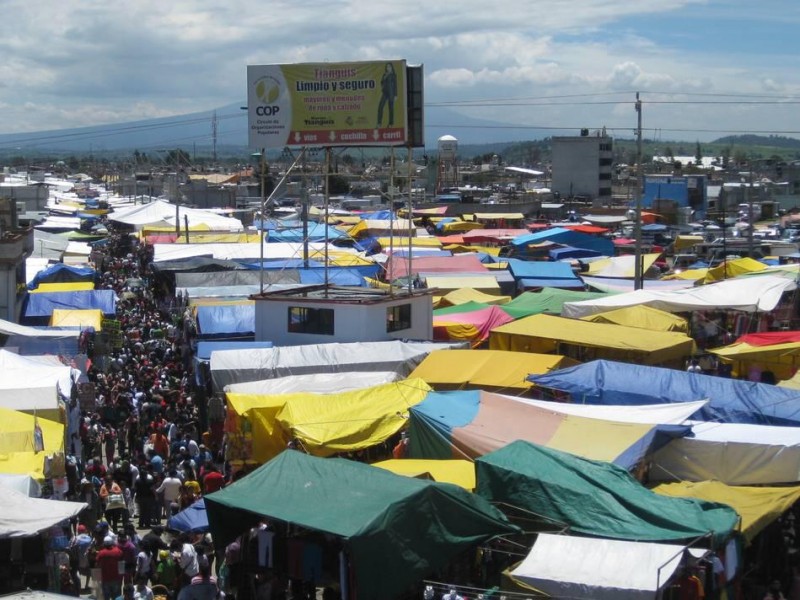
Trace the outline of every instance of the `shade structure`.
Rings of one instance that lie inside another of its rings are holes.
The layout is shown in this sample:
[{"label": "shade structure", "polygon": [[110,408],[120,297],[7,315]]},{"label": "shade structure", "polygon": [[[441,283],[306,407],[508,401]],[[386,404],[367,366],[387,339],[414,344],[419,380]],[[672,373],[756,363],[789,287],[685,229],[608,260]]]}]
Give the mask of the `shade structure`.
[{"label": "shade structure", "polygon": [[112,290],[93,290],[89,291],[61,292],[51,292],[28,295],[23,315],[28,319],[45,318],[49,319],[55,309],[66,309],[70,310],[83,309],[100,309],[104,315],[114,315],[116,311],[116,293]]},{"label": "shade structure", "polygon": [[511,301],[511,296],[498,296],[487,294],[471,288],[461,288],[448,293],[442,297],[439,304],[439,308],[461,305],[468,303],[475,303],[496,304],[501,305]]},{"label": "shade structure", "polygon": [[695,351],[694,341],[684,334],[676,332],[648,331],[633,327],[589,322],[540,314],[521,319],[493,329],[489,341],[490,349],[546,353],[557,353],[570,355],[567,351],[571,346],[581,349],[577,354],[586,359],[601,358],[629,360],[645,364],[680,364]]},{"label": "shade structure", "polygon": [[486,270],[485,266],[481,263],[477,256],[472,254],[465,254],[452,256],[423,256],[412,259],[410,268],[408,257],[392,255],[386,263],[386,279],[391,280],[419,273],[438,273],[442,274],[471,273],[479,273]]},{"label": "shade structure", "polygon": [[255,306],[252,301],[246,304],[234,305],[217,305],[197,306],[198,333],[203,337],[246,335],[255,333]]},{"label": "shade structure", "polygon": [[559,355],[526,353],[491,350],[469,350],[454,349],[435,351],[428,355],[408,377],[419,377],[435,388],[440,389],[462,388],[466,386],[501,389],[508,388],[519,390],[529,389],[532,384],[526,378],[532,373],[543,373],[572,364],[573,360]]},{"label": "shade structure", "polygon": [[704,279],[705,283],[710,283],[736,277],[744,274],[761,272],[767,269],[767,265],[750,257],[743,257],[737,259],[725,261],[721,264],[708,270]]},{"label": "shade structure", "polygon": [[565,316],[577,318],[622,307],[644,304],[669,312],[685,312],[701,310],[737,310],[747,312],[769,312],[777,306],[785,292],[796,290],[797,286],[793,280],[773,275],[727,280],[707,285],[672,291],[653,291],[645,289],[582,302],[566,303],[563,312]]},{"label": "shade structure", "polygon": [[36,498],[31,498],[21,492],[0,486],[0,505],[4,506],[0,514],[0,539],[29,537],[34,535],[75,516],[88,506],[84,503]]},{"label": "shade structure", "polygon": [[[589,264],[587,275],[598,277],[619,278],[633,278],[635,275],[635,255],[623,255],[594,261]],[[659,253],[646,253],[641,256],[642,271],[645,272],[650,268],[660,255]]]},{"label": "shade structure", "polygon": [[741,531],[747,543],[751,542],[763,529],[782,515],[800,499],[800,486],[774,487],[731,486],[715,481],[701,481],[699,482],[680,482],[657,485],[652,491],[665,496],[676,497],[695,498],[708,501],[724,503],[732,507],[741,517]]},{"label": "shade structure", "polygon": [[103,315],[101,310],[97,309],[79,310],[75,310],[55,309],[50,320],[50,325],[60,327],[78,327],[82,329],[91,328],[97,331],[101,331]]},{"label": "shade structure", "polygon": [[184,533],[204,533],[209,530],[209,526],[207,512],[205,506],[205,500],[201,498],[192,504],[168,519],[167,524],[167,528]]},{"label": "shade structure", "polygon": [[335,393],[355,390],[397,381],[402,378],[396,373],[391,371],[363,372],[354,371],[341,373],[324,373],[309,375],[296,375],[230,385],[226,386],[225,391],[231,393],[261,395],[267,395],[288,394],[300,392],[325,393]]},{"label": "shade structure", "polygon": [[432,324],[434,339],[442,341],[466,341],[473,347],[477,347],[488,339],[491,330],[514,320],[498,306],[491,305],[485,308],[475,311],[434,316]]},{"label": "shade structure", "polygon": [[[26,475],[40,481],[44,479],[45,458],[49,456],[63,454],[65,441],[65,427],[60,423],[14,410],[0,408],[0,473]],[[34,431],[37,425],[42,433],[43,450],[37,450]]]},{"label": "shade structure", "polygon": [[754,377],[761,377],[763,373],[768,371],[772,373],[772,379],[786,379],[794,375],[800,365],[800,342],[794,341],[769,345],[753,345],[739,341],[727,346],[708,350],[718,357],[720,361],[732,365],[732,375],[736,377],[751,377],[751,371]]},{"label": "shade structure", "polygon": [[385,469],[399,475],[414,477],[428,478],[438,482],[451,483],[470,491],[475,489],[475,473],[474,462],[456,459],[450,460],[400,459],[392,459],[374,463],[373,466]]},{"label": "shade structure", "polygon": [[685,424],[686,420],[707,404],[707,400],[668,404],[656,404],[633,406],[626,406],[579,404],[544,400],[525,399],[524,403],[560,413],[569,414],[582,417],[622,422],[642,424],[649,423],[655,425],[678,425]]},{"label": "shade structure", "polygon": [[30,282],[28,286],[29,289],[35,289],[45,282],[49,284],[56,283],[81,282],[93,282],[96,273],[94,269],[87,267],[79,267],[66,265],[62,263],[56,263],[45,268],[37,273]]},{"label": "shade structure", "polygon": [[511,245],[519,252],[524,252],[528,246],[545,242],[552,242],[596,251],[604,255],[609,256],[614,255],[613,243],[609,238],[601,237],[582,233],[563,228],[557,227],[534,233],[525,234],[515,238],[511,241]]},{"label": "shade structure", "polygon": [[265,517],[282,521],[340,537],[352,563],[355,592],[359,598],[395,597],[416,581],[446,564],[454,556],[493,537],[518,531],[500,512],[484,500],[454,485],[398,476],[383,469],[339,458],[319,459],[294,451],[286,451],[237,482],[205,498],[211,532],[216,544],[225,545]]},{"label": "shade structure", "polygon": [[682,562],[685,546],[673,544],[664,544],[579,537],[541,533],[537,537],[536,543],[523,561],[511,573],[512,578],[557,598],[604,600],[652,600],[667,585]]},{"label": "shade structure", "polygon": [[515,440],[525,440],[585,457],[613,462],[629,468],[637,464],[654,446],[658,447],[673,436],[687,434],[690,428],[679,426],[660,426],[649,423],[618,422],[558,413],[515,397],[474,390],[453,392],[430,392],[421,403],[410,409],[410,456],[414,458],[462,458],[473,459],[494,451]]},{"label": "shade structure", "polygon": [[42,282],[35,288],[28,291],[32,294],[38,293],[59,292],[89,291],[94,289],[94,281],[73,281],[71,282],[66,282],[48,283]]},{"label": "shade structure", "polygon": [[524,261],[516,259],[508,259],[508,267],[517,283],[519,289],[548,286],[546,282],[559,280],[558,287],[583,288],[583,283],[573,271],[569,263],[544,261]]},{"label": "shade structure", "polygon": [[723,543],[736,528],[738,517],[733,509],[722,504],[693,499],[667,498],[645,488],[625,470],[610,463],[590,460],[523,441],[517,441],[476,460],[477,485],[476,493],[490,501],[503,503],[520,508],[565,526],[577,534],[634,541],[689,541],[707,535],[715,546]]},{"label": "shade structure", "polygon": [[586,316],[581,319],[593,322],[621,325],[654,331],[673,331],[688,334],[689,328],[687,320],[679,316],[644,305],[638,305]]},{"label": "shade structure", "polygon": [[[729,423],[750,423],[767,425],[800,426],[800,392],[769,385],[643,365],[637,365],[611,361],[599,360],[531,377],[531,381],[537,385],[570,393],[575,403],[629,405],[683,402],[705,399],[710,401],[692,417],[701,420]],[[647,382],[647,386],[630,386],[635,381]]]},{"label": "shade structure", "polygon": [[692,424],[692,435],[680,440],[674,440],[654,454],[650,473],[651,481],[697,481],[714,480],[730,485],[770,485],[800,483],[800,428],[747,424],[737,424],[705,422]]}]

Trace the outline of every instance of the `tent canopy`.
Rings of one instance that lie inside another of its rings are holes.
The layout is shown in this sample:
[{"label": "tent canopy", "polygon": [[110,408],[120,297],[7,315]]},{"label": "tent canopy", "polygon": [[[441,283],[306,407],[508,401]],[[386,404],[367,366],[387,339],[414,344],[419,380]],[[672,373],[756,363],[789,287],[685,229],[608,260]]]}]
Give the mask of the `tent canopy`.
[{"label": "tent canopy", "polygon": [[524,292],[509,302],[503,305],[504,310],[517,319],[537,314],[544,313],[560,316],[564,302],[587,300],[606,296],[606,294],[598,292],[586,292],[560,289],[556,288],[544,288],[538,292]]},{"label": "tent canopy", "polygon": [[202,337],[225,335],[240,335],[253,334],[255,330],[255,304],[251,302],[247,304],[235,305],[209,305],[197,307],[197,318],[199,333]]},{"label": "tent canopy", "polygon": [[293,375],[271,379],[227,385],[224,392],[231,393],[253,395],[267,395],[288,394],[301,392],[322,393],[335,393],[355,390],[397,381],[400,377],[395,371],[379,371],[377,372],[356,372],[326,373],[303,375]]},{"label": "tent canopy", "polygon": [[398,476],[383,469],[339,458],[319,459],[294,451],[286,451],[237,482],[205,498],[211,532],[217,545],[224,546],[265,516],[343,538],[345,549],[352,559],[356,594],[363,598],[394,597],[420,578],[443,566],[456,555],[477,544],[496,536],[518,531],[500,512],[484,500],[454,485]]},{"label": "tent canopy", "polygon": [[0,486],[0,504],[4,508],[0,513],[0,539],[25,537],[35,535],[63,521],[74,517],[89,505],[83,503],[35,498],[31,498],[24,494],[14,490]]},{"label": "tent canopy", "polygon": [[434,339],[439,340],[467,341],[474,347],[478,346],[488,339],[490,331],[514,320],[500,306],[490,305],[485,308],[473,311],[459,313],[455,312],[448,312],[448,314],[434,316],[432,322]]},{"label": "tent canopy", "polygon": [[589,538],[541,533],[526,558],[511,573],[512,578],[531,586],[555,598],[584,598],[594,600],[652,600],[669,581],[682,562],[685,547],[680,545]]},{"label": "tent canopy", "polygon": [[97,309],[74,310],[54,309],[50,321],[50,326],[67,327],[78,327],[82,329],[92,328],[96,331],[101,331],[103,315],[101,310]]},{"label": "tent canopy", "polygon": [[689,329],[687,320],[679,316],[644,305],[637,305],[582,317],[583,320],[599,323],[615,324],[655,331],[673,331],[688,334]]},{"label": "tent canopy", "polygon": [[633,467],[649,452],[652,445],[661,445],[670,435],[683,435],[689,431],[689,427],[663,426],[664,437],[657,434],[663,429],[649,423],[619,422],[559,413],[515,397],[472,390],[455,392],[429,393],[423,401],[410,409],[410,456],[417,458],[475,458],[497,450],[513,440],[525,440],[590,458],[615,462],[627,468]]},{"label": "tent canopy", "polygon": [[529,245],[538,244],[545,242],[552,242],[579,248],[594,250],[604,255],[609,256],[614,254],[613,242],[608,238],[596,236],[570,230],[564,228],[556,227],[533,233],[521,235],[515,238],[511,241],[511,245],[518,251],[524,251]]},{"label": "tent canopy", "polygon": [[648,331],[633,327],[589,322],[540,314],[524,318],[496,328],[490,334],[490,349],[547,353],[558,352],[562,345],[584,347],[587,357],[623,358],[649,364],[681,362],[695,351],[694,341],[684,334],[676,332]]},{"label": "tent canopy", "polygon": [[573,532],[585,535],[635,541],[688,541],[710,534],[716,546],[730,536],[739,521],[735,510],[722,504],[692,499],[666,498],[645,488],[625,470],[610,463],[590,460],[523,441],[515,441],[508,445],[476,460],[477,494],[492,502],[500,502],[526,510],[550,520],[570,527]]},{"label": "tent canopy", "polygon": [[466,460],[436,460],[402,459],[391,459],[372,464],[373,466],[385,469],[399,475],[414,477],[428,478],[438,482],[451,483],[470,491],[475,489],[475,470],[473,462]]},{"label": "tent canopy", "polygon": [[547,372],[575,362],[560,355],[512,352],[493,350],[473,350],[451,349],[432,352],[425,358],[409,377],[418,377],[435,387],[463,387],[467,385],[478,387],[528,389],[531,385],[527,378],[530,374]]},{"label": "tent canopy", "polygon": [[[694,417],[701,420],[729,423],[747,423],[784,426],[798,426],[800,419],[799,393],[795,390],[764,384],[655,367],[599,360],[540,375],[534,375],[529,379],[537,385],[570,393],[575,403],[629,405],[682,402],[704,399],[710,400]],[[631,381],[648,382],[645,387],[631,387]]]},{"label": "tent canopy", "polygon": [[32,294],[27,296],[24,312],[25,318],[49,318],[55,309],[79,310],[88,309],[101,310],[104,315],[115,315],[117,296],[113,290],[90,290],[92,291],[55,292]]},{"label": "tent canopy", "polygon": [[205,506],[205,500],[201,498],[188,507],[168,519],[167,524],[167,528],[184,533],[204,533],[209,530],[209,526],[207,514]]},{"label": "tent canopy", "polygon": [[730,486],[714,481],[703,481],[699,482],[681,482],[657,485],[652,491],[665,496],[674,497],[695,498],[706,501],[723,503],[732,507],[742,518],[741,529],[746,541],[751,542],[759,532],[782,515],[800,499],[800,486],[782,487],[766,487]]}]

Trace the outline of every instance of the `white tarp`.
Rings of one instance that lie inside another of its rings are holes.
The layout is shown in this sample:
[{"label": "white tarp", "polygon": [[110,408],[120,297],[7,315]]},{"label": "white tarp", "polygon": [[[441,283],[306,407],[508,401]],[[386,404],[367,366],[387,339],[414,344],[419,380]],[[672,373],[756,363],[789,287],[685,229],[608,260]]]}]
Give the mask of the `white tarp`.
[{"label": "white tarp", "polygon": [[4,320],[0,319],[0,334],[12,336],[21,336],[35,338],[77,338],[80,334],[80,330],[65,330],[43,329],[25,326]]},{"label": "white tarp", "polygon": [[77,516],[80,511],[87,507],[86,503],[52,500],[37,498],[31,498],[20,492],[0,486],[0,504],[3,508],[0,512],[0,539],[32,536],[53,526],[64,520]]},{"label": "white tarp", "polygon": [[744,485],[792,483],[800,482],[800,428],[746,424],[699,422],[692,425],[693,435],[671,441],[653,455],[650,476],[651,481],[697,481],[716,480],[728,485]]},{"label": "white tarp", "polygon": [[246,394],[271,395],[297,393],[306,393],[329,394],[346,392],[394,382],[402,379],[395,371],[379,371],[377,372],[357,372],[325,373],[306,375],[296,375],[258,381],[226,385],[224,392]]},{"label": "white tarp", "polygon": [[577,302],[568,302],[563,305],[562,316],[573,318],[578,318],[615,309],[643,304],[669,312],[684,312],[698,310],[736,310],[750,312],[769,312],[777,306],[784,292],[795,290],[797,286],[794,281],[774,276],[732,279],[683,290],[669,291],[650,291],[645,289],[611,296]]},{"label": "white tarp", "polygon": [[[251,260],[257,262],[260,258],[260,246],[257,242],[253,243],[166,244],[154,244],[154,262],[183,259],[199,256],[207,256],[222,260]],[[294,258],[303,259],[303,244],[297,243],[265,243],[263,253],[264,260],[281,260]],[[326,243],[311,241],[308,245],[309,253],[324,252]],[[347,253],[358,254],[356,250],[349,248],[340,248],[329,244],[328,249],[331,254],[338,254]]]},{"label": "white tarp", "polygon": [[37,481],[29,475],[23,474],[0,473],[0,487],[11,489],[30,497],[41,497],[41,487]]},{"label": "white tarp", "polygon": [[707,400],[677,403],[632,406],[628,405],[590,405],[526,399],[519,398],[520,401],[558,413],[590,418],[637,424],[681,424],[697,411],[707,404]]},{"label": "white tarp", "polygon": [[29,411],[36,410],[51,410],[59,408],[58,392],[68,397],[71,392],[73,377],[73,369],[56,363],[57,357],[24,357],[8,351],[0,349],[0,407],[15,410]]},{"label": "white tarp", "polygon": [[658,591],[668,582],[682,562],[685,547],[680,545],[636,542],[547,534],[541,533],[526,559],[510,574],[515,578],[555,598],[564,598],[602,600],[656,599]]},{"label": "white tarp", "polygon": [[185,226],[185,219],[188,218],[189,227],[207,226],[210,230],[217,231],[238,232],[244,229],[241,221],[205,210],[178,206],[162,200],[156,200],[149,203],[116,210],[109,215],[110,220],[134,226],[137,230],[147,226],[156,227],[168,227],[175,228],[176,216],[182,231]]},{"label": "white tarp", "polygon": [[[585,284],[595,290],[608,293],[616,293],[631,292],[635,290],[634,280],[631,278],[621,278],[599,277],[580,275]],[[694,287],[696,281],[690,280],[662,280],[644,279],[642,282],[644,290],[653,291],[672,291]],[[594,262],[587,259],[581,259],[581,262]]]},{"label": "white tarp", "polygon": [[392,371],[405,378],[431,351],[450,348],[462,348],[464,344],[446,344],[421,342],[384,341],[378,342],[336,343],[255,349],[214,351],[211,356],[210,367],[213,382],[216,390],[223,390],[227,385],[296,375],[358,371],[365,372]]}]

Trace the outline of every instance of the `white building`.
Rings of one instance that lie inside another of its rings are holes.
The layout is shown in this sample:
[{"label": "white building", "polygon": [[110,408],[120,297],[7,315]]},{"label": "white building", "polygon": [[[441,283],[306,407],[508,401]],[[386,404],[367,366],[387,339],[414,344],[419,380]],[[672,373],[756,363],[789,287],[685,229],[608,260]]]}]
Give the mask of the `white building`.
[{"label": "white building", "polygon": [[290,346],[308,344],[382,341],[398,339],[413,340],[431,340],[433,336],[431,290],[394,290],[391,294],[386,291],[368,288],[316,285],[288,290],[263,293],[252,297],[255,301],[255,341],[271,341],[276,346]]}]

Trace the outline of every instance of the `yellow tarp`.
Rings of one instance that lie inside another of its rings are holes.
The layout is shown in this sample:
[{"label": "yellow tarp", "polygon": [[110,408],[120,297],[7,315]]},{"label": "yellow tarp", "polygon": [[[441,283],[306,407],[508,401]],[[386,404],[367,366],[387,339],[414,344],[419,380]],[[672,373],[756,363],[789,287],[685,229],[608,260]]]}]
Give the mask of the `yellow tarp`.
[{"label": "yellow tarp", "polygon": [[516,212],[518,213],[475,213],[474,217],[479,220],[524,220],[525,217],[523,213]]},{"label": "yellow tarp", "polygon": [[760,262],[748,257],[733,260],[729,260],[724,263],[709,269],[704,279],[704,283],[710,283],[739,276],[744,274],[757,272],[765,270],[767,266]]},{"label": "yellow tarp", "polygon": [[707,276],[709,269],[707,268],[701,268],[697,269],[691,269],[667,275],[661,278],[663,280],[698,280],[703,279]]},{"label": "yellow tarp", "polygon": [[461,288],[448,293],[439,300],[438,307],[456,306],[470,302],[477,302],[487,304],[501,305],[510,301],[512,297],[506,296],[500,296],[487,294],[472,288]]},{"label": "yellow tarp", "polygon": [[[426,247],[441,248],[442,245],[439,239],[435,237],[411,237],[412,247]],[[407,248],[409,245],[409,237],[399,237],[395,236],[393,242],[393,246],[397,249]],[[377,240],[383,249],[388,249],[392,243],[390,237],[378,237]]]},{"label": "yellow tarp", "polygon": [[703,243],[705,241],[702,235],[677,235],[673,244],[673,253],[679,253],[684,250],[692,247],[697,244]]},{"label": "yellow tarp", "polygon": [[[46,456],[64,453],[64,426],[59,423],[16,411],[0,408],[0,473],[21,474],[27,474],[36,479],[40,480],[44,479],[44,461]],[[42,432],[44,447],[44,452],[34,452],[34,427],[37,420]]]},{"label": "yellow tarp", "polygon": [[518,320],[491,330],[489,349],[542,353],[559,353],[584,361],[597,359],[622,360],[634,360],[642,364],[683,364],[685,359],[696,351],[694,342],[690,337],[678,332],[647,331],[636,328],[617,325],[596,323],[541,314]]},{"label": "yellow tarp", "polygon": [[290,432],[291,437],[298,438],[309,453],[318,456],[329,456],[338,452],[361,450],[386,440],[405,426],[409,408],[421,402],[431,389],[422,379],[408,379],[402,381],[345,393],[322,395],[303,394],[296,398],[290,398],[275,418],[286,432]]},{"label": "yellow tarp", "polygon": [[[175,226],[165,225],[161,226],[155,225],[149,225],[142,228],[140,232],[144,236],[157,233],[175,233],[176,229]],[[212,231],[211,226],[205,223],[196,223],[189,226],[189,232],[208,232]],[[186,230],[185,223],[182,222],[180,226],[180,234],[184,234]]]},{"label": "yellow tarp", "polygon": [[800,486],[778,487],[729,486],[715,481],[704,481],[702,482],[682,482],[659,485],[652,490],[664,496],[694,498],[727,504],[732,507],[742,518],[741,531],[749,544],[756,535],[790,508],[800,497]]},{"label": "yellow tarp", "polygon": [[461,459],[437,460],[413,459],[392,459],[374,463],[373,466],[388,470],[396,474],[411,477],[430,478],[435,481],[455,484],[471,492],[475,489],[476,484],[475,467],[473,462]]},{"label": "yellow tarp", "polygon": [[338,452],[362,449],[384,441],[401,429],[406,423],[408,409],[422,401],[430,388],[422,379],[409,379],[404,381],[376,386],[354,391],[332,394],[296,393],[292,394],[262,395],[227,393],[228,410],[246,419],[246,427],[252,428],[252,461],[265,462],[284,450],[289,440],[296,437],[310,453],[319,456],[327,456]]},{"label": "yellow tarp", "polygon": [[777,386],[792,389],[800,389],[800,370],[790,378],[784,380],[777,383]]},{"label": "yellow tarp", "polygon": [[[449,250],[454,254],[473,252],[481,252],[493,256],[499,256],[501,248],[492,246],[471,245],[459,244],[449,244],[443,246],[443,250]],[[495,263],[491,263],[484,265],[487,267],[492,267]]]},{"label": "yellow tarp", "polygon": [[83,309],[79,310],[61,309],[54,309],[50,321],[50,326],[71,327],[79,327],[84,328],[93,327],[95,331],[101,331],[103,315],[102,310],[98,309]]},{"label": "yellow tarp", "polygon": [[62,282],[60,283],[40,283],[37,288],[29,291],[31,293],[67,292],[78,291],[89,291],[94,290],[94,282]]},{"label": "yellow tarp", "polygon": [[436,389],[449,389],[467,386],[527,390],[533,385],[525,379],[531,374],[543,374],[555,369],[573,366],[577,361],[558,355],[550,354],[539,354],[493,350],[470,350],[454,349],[452,350],[438,350],[431,353],[421,362],[411,374],[411,378],[420,378]]},{"label": "yellow tarp", "polygon": [[488,294],[500,295],[500,287],[496,279],[492,276],[428,276],[426,279],[427,287],[449,292],[464,288],[470,288],[480,290]]},{"label": "yellow tarp", "polygon": [[477,229],[483,229],[484,225],[480,223],[464,221],[451,221],[444,224],[442,227],[444,234],[450,234],[460,232],[469,231]]},{"label": "yellow tarp", "polygon": [[621,325],[655,331],[674,331],[689,334],[689,329],[687,320],[676,315],[644,305],[636,305],[583,317],[581,320],[602,323]]},{"label": "yellow tarp", "polygon": [[749,369],[753,366],[772,371],[777,379],[788,379],[794,374],[800,364],[800,342],[790,342],[788,343],[765,346],[755,346],[745,343],[736,343],[726,346],[708,350],[713,354],[717,355],[721,361],[733,365],[733,376],[746,376]]}]

